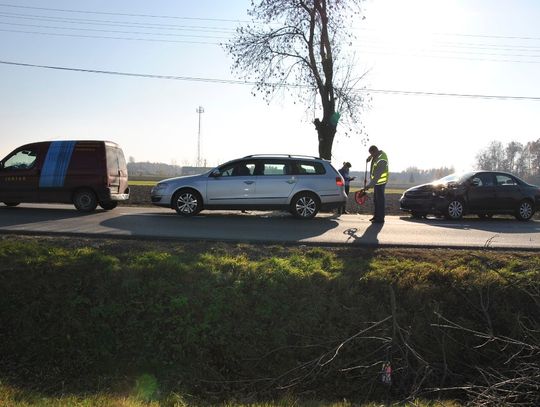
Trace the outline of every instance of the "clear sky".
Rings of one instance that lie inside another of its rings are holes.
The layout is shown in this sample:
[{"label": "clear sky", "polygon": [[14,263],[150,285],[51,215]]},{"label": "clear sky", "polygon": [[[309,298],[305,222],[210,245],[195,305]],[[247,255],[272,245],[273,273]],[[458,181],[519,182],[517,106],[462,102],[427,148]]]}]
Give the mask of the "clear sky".
[{"label": "clear sky", "polygon": [[[354,170],[363,170],[368,145],[375,144],[388,153],[392,172],[414,166],[421,168],[452,166],[461,171],[473,168],[476,154],[494,139],[505,143],[512,140],[524,143],[540,138],[540,0],[365,0],[364,9],[365,20],[354,23],[358,75],[370,70],[361,86],[371,90],[371,107],[362,113],[366,136],[346,137],[338,126],[332,161],[338,166],[345,160],[352,162]],[[118,142],[134,160],[194,165],[197,158],[198,121],[197,106],[205,107],[201,119],[201,157],[209,167],[246,154],[266,153],[318,154],[317,139],[312,123],[313,115],[291,100],[279,98],[269,105],[250,94],[250,86],[227,83],[158,79],[46,69],[0,64],[0,157],[24,142],[65,139],[106,139]],[[235,27],[248,20],[246,13],[250,0],[182,0],[0,0],[0,61],[71,68],[181,77],[237,80],[230,71],[231,60],[218,44],[230,37]],[[417,92],[445,94],[513,96],[530,99],[492,99],[436,95],[421,95]],[[397,94],[387,91],[406,91],[414,94]]]}]

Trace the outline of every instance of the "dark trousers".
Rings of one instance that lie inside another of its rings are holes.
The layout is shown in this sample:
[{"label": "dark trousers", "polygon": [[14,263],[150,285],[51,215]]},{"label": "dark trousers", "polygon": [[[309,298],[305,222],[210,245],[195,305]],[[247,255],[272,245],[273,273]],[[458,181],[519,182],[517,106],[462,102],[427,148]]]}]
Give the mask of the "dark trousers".
[{"label": "dark trousers", "polygon": [[[345,184],[344,189],[348,200],[348,198],[350,189],[350,185],[349,184]],[[337,211],[342,213],[346,211],[346,204],[348,203],[345,203],[341,208]]]},{"label": "dark trousers", "polygon": [[384,221],[385,215],[385,191],[386,183],[381,185],[375,185],[374,190],[374,219],[378,221]]}]

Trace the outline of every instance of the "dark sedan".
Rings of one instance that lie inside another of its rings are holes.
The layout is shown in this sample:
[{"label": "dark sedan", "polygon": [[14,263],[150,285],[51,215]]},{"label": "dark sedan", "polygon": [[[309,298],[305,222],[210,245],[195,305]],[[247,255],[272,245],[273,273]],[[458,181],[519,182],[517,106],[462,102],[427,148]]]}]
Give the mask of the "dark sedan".
[{"label": "dark sedan", "polygon": [[414,217],[421,217],[431,214],[438,216],[443,216],[449,219],[459,219],[466,214],[475,214],[482,218],[491,216],[495,214],[510,214],[523,221],[529,220],[540,207],[540,188],[526,183],[512,174],[501,172],[478,171],[461,174],[452,174],[431,183],[418,186],[406,190],[400,199],[400,209],[409,212]]}]

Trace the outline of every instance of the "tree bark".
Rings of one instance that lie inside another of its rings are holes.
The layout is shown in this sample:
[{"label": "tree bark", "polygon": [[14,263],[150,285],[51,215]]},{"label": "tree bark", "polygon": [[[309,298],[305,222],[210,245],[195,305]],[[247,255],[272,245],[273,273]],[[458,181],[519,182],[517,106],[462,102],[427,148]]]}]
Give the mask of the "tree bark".
[{"label": "tree bark", "polygon": [[327,160],[331,160],[332,156],[332,148],[334,137],[337,129],[328,123],[321,122],[317,118],[314,123],[318,134],[319,157]]}]

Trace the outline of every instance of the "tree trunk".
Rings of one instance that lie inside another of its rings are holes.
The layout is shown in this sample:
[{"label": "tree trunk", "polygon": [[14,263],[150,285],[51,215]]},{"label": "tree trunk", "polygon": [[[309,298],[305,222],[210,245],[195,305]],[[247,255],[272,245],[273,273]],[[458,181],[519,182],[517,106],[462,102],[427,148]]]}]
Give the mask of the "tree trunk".
[{"label": "tree trunk", "polygon": [[336,128],[326,123],[321,122],[319,126],[316,126],[318,135],[319,145],[319,157],[327,160],[331,160],[332,156],[332,148],[334,137],[336,132]]}]

